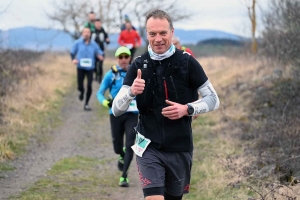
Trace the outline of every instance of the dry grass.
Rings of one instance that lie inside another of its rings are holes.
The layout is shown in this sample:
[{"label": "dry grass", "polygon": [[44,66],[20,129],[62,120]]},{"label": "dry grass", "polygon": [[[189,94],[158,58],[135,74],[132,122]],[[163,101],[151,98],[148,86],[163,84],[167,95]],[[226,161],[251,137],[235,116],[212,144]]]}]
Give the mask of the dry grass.
[{"label": "dry grass", "polygon": [[[254,155],[248,154],[246,158],[244,152],[245,147],[252,145],[250,141],[240,140],[239,135],[244,131],[240,124],[245,124],[250,123],[248,117],[251,112],[250,105],[253,98],[253,88],[269,85],[269,83],[263,80],[269,75],[273,73],[274,68],[262,64],[262,60],[248,56],[236,56],[235,58],[223,57],[208,57],[199,59],[200,62],[219,95],[221,103],[219,110],[201,116],[193,122],[194,144],[194,161],[192,170],[191,193],[184,196],[184,200],[247,199],[255,198],[261,199],[256,192],[248,187],[247,177],[243,176],[243,168],[250,164],[255,159]],[[46,57],[41,64],[49,63],[42,67],[37,67],[43,71],[42,75],[33,80],[22,84],[14,95],[9,97],[10,101],[7,101],[7,110],[6,120],[8,123],[6,128],[4,134],[0,132],[0,156],[12,157],[14,151],[11,147],[10,141],[23,142],[20,130],[32,130],[38,122],[33,116],[38,117],[40,112],[47,112],[61,97],[65,93],[72,83],[71,79],[75,72],[74,68],[66,57],[57,57],[54,61],[53,57]],[[279,192],[292,195],[296,194],[296,189],[291,190],[287,188],[280,188]],[[114,59],[106,58],[106,66],[110,66],[116,63]],[[260,188],[259,193],[266,194],[273,188]],[[288,76],[289,70],[286,70],[282,76]],[[258,126],[262,125],[258,121],[257,124],[252,124],[252,126]],[[105,66],[104,71],[106,72],[110,68]],[[277,195],[277,200],[283,196]]]},{"label": "dry grass", "polygon": [[250,57],[244,56],[239,56],[235,58],[223,57],[211,57],[200,59],[199,60],[205,71],[209,79],[214,86],[220,98],[221,105],[218,111],[210,113],[208,115],[216,121],[218,121],[217,126],[221,128],[227,125],[226,121],[222,123],[221,119],[225,116],[231,119],[236,121],[243,120],[248,120],[244,118],[252,111],[248,110],[251,99],[251,95],[252,91],[248,88],[250,84],[254,84],[259,81],[265,76],[272,73],[272,68],[267,68],[262,65],[260,61]]},{"label": "dry grass", "polygon": [[11,159],[15,153],[21,150],[17,147],[26,144],[27,140],[26,141],[27,136],[35,133],[37,124],[41,122],[42,118],[46,116],[41,113],[51,113],[58,109],[61,101],[61,97],[65,94],[74,82],[74,76],[76,71],[74,66],[72,65],[68,56],[45,55],[39,62],[35,63],[32,67],[39,71],[40,73],[34,77],[20,83],[16,90],[6,96],[4,102],[6,106],[4,113],[4,120],[5,124],[0,127],[0,159]]},{"label": "dry grass", "polygon": [[[274,68],[268,66],[264,66],[262,61],[249,56],[243,56],[241,55],[234,58],[226,57],[208,57],[198,59],[216,90],[220,98],[220,108],[216,111],[204,115],[193,122],[194,142],[195,147],[194,154],[194,161],[192,175],[191,194],[185,196],[186,200],[199,199],[246,199],[249,197],[257,197],[256,193],[245,185],[241,185],[235,184],[245,180],[245,176],[241,176],[243,167],[248,164],[250,164],[254,157],[243,157],[244,146],[251,145],[246,141],[241,141],[238,135],[243,131],[242,127],[238,126],[239,122],[247,123],[249,113],[251,113],[250,104],[253,98],[252,93],[252,88],[259,85],[266,76],[273,73]],[[239,158],[232,163],[232,157]]]}]

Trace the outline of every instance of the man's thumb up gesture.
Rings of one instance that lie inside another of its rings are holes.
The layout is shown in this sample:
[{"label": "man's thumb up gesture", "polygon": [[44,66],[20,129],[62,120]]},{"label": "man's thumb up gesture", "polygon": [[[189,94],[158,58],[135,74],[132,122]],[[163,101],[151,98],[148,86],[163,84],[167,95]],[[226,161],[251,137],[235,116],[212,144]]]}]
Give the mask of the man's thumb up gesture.
[{"label": "man's thumb up gesture", "polygon": [[141,70],[139,68],[137,71],[137,76],[133,83],[131,87],[131,94],[135,95],[135,96],[142,93],[144,91],[145,85],[145,80],[141,78],[142,74]]}]

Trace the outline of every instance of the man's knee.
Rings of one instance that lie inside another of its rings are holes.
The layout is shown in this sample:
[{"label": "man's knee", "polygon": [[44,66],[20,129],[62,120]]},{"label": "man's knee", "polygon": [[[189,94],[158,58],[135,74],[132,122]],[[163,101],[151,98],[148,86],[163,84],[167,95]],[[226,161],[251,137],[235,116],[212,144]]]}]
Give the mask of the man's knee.
[{"label": "man's knee", "polygon": [[116,154],[121,154],[123,151],[121,148],[117,147],[118,148],[114,148],[115,155]]},{"label": "man's knee", "polygon": [[123,146],[121,142],[116,142],[114,143],[113,144],[114,148],[114,152],[117,154],[122,154],[123,152]]},{"label": "man's knee", "polygon": [[143,189],[144,197],[145,195],[145,200],[164,200],[164,187],[156,187],[152,188],[147,188]]},{"label": "man's knee", "polygon": [[164,196],[160,195],[154,195],[152,196],[148,196],[144,199],[147,200],[164,200]]},{"label": "man's knee", "polygon": [[77,88],[78,90],[79,91],[83,93],[84,93],[84,87],[80,85],[79,84]]},{"label": "man's knee", "polygon": [[88,83],[87,88],[87,92],[91,93],[92,91],[92,84]]}]

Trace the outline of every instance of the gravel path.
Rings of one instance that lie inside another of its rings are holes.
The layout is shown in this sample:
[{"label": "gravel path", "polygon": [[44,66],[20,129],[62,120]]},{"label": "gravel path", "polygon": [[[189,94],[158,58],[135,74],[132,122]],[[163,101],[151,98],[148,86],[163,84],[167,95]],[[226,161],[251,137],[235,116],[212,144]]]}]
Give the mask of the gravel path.
[{"label": "gravel path", "polygon": [[[61,112],[61,116],[63,119],[63,124],[59,127],[51,131],[51,139],[46,143],[37,142],[37,140],[33,139],[27,149],[29,149],[23,155],[16,159],[11,163],[16,169],[12,171],[0,172],[0,195],[0,199],[8,199],[9,196],[18,194],[27,189],[38,180],[46,175],[47,170],[60,159],[79,155],[102,159],[118,157],[113,152],[108,114],[100,120],[97,114],[97,110],[95,94],[98,88],[98,83],[93,83],[93,91],[90,104],[94,111],[88,112],[83,111],[83,103],[78,100],[77,91],[76,91],[64,98],[66,102]],[[141,200],[143,197],[138,177],[135,166],[135,157],[129,171],[130,183],[130,188],[118,188],[114,194],[111,194],[111,199],[122,199]],[[112,166],[111,169],[116,170],[116,173],[119,173],[116,166]]]}]

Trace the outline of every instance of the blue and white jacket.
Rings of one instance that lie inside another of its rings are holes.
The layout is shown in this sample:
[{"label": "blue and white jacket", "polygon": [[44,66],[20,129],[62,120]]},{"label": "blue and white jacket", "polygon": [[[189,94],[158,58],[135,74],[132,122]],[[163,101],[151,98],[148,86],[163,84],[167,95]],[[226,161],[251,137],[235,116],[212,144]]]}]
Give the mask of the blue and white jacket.
[{"label": "blue and white jacket", "polygon": [[80,69],[91,70],[93,70],[95,67],[95,63],[97,55],[103,55],[103,51],[99,48],[98,44],[94,41],[90,41],[87,45],[85,42],[83,38],[82,37],[75,41],[75,42],[71,50],[71,55],[72,61],[75,57],[78,61],[77,67]]},{"label": "blue and white jacket", "polygon": [[[105,95],[106,90],[109,89],[110,95],[112,99],[114,99],[116,95],[117,95],[123,84],[124,79],[126,75],[126,71],[124,71],[121,67],[117,66],[118,73],[115,73],[111,70],[108,71],[105,75],[102,81],[99,89],[96,95],[98,100],[102,105],[103,103],[103,101],[106,100]],[[128,110],[125,112],[132,112],[138,114],[138,110],[137,108],[135,99],[134,99],[129,106]],[[113,114],[111,108],[109,110],[109,114]]]}]

